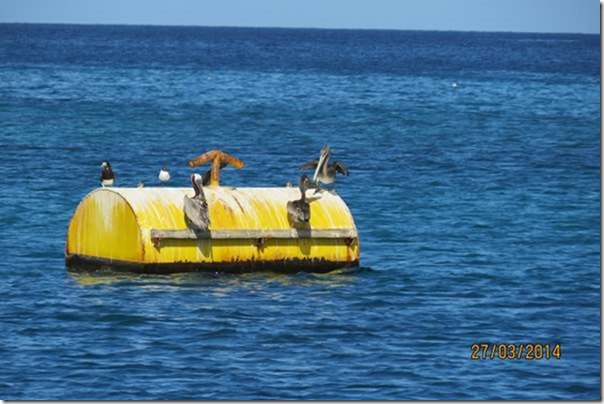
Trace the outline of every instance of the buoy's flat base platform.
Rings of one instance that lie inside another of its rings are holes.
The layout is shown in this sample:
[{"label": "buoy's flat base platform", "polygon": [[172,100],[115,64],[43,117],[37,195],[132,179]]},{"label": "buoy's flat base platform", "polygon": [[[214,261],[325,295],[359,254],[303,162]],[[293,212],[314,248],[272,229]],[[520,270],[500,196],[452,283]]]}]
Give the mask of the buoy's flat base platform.
[{"label": "buoy's flat base platform", "polygon": [[235,274],[257,272],[294,273],[301,272],[326,273],[338,270],[353,269],[359,266],[359,261],[330,262],[318,259],[303,260],[297,259],[291,259],[276,261],[252,261],[225,263],[135,263],[124,261],[102,259],[102,258],[73,255],[66,257],[66,267],[69,272],[80,273],[85,273],[101,271],[121,272],[139,274],[149,274],[166,275],[182,273],[202,272],[211,273],[231,273]]}]

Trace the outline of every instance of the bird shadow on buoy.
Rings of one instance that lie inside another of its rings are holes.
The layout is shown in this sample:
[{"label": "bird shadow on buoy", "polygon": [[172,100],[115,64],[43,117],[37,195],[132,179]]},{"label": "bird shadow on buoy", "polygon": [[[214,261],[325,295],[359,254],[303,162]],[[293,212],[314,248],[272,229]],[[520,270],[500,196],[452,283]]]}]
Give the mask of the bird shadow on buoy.
[{"label": "bird shadow on buoy", "polygon": [[311,247],[311,240],[310,236],[311,232],[311,228],[309,223],[301,222],[297,222],[292,219],[291,215],[288,214],[288,220],[290,227],[296,231],[298,238],[298,245],[301,251],[305,255],[309,255]]}]

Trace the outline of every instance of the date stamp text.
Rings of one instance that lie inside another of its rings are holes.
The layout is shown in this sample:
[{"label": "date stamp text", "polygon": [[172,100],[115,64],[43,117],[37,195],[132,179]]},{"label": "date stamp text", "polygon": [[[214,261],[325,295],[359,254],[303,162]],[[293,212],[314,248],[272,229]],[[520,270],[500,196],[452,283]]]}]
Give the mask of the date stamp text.
[{"label": "date stamp text", "polygon": [[548,360],[554,359],[559,361],[562,357],[562,348],[560,343],[556,343],[552,344],[548,343],[475,343],[470,345],[470,358],[473,360]]}]

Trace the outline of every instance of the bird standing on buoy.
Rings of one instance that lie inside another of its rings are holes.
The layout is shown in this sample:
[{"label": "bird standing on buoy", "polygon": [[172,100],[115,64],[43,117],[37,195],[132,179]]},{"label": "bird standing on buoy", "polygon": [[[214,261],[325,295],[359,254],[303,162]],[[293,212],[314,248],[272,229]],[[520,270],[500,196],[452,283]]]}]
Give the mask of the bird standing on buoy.
[{"label": "bird standing on buoy", "polygon": [[329,161],[331,153],[329,146],[325,145],[321,150],[321,152],[319,160],[314,160],[305,164],[300,168],[304,169],[315,168],[315,171],[312,180],[315,184],[321,183],[326,184],[331,184],[335,182],[337,172],[338,173],[348,176],[350,171],[339,161],[334,161],[330,166]]},{"label": "bird standing on buoy", "polygon": [[109,161],[104,161],[100,164],[102,169],[100,178],[101,186],[104,187],[110,187],[114,185],[115,181],[115,176],[114,172],[113,172],[110,164]]},{"label": "bird standing on buoy", "polygon": [[309,179],[306,175],[302,175],[300,179],[299,187],[301,194],[300,200],[287,201],[287,208],[288,214],[292,221],[296,223],[308,223],[310,219],[310,206],[306,198],[306,191],[309,183]]},{"label": "bird standing on buoy", "polygon": [[[210,169],[206,171],[202,177],[202,180],[203,186],[209,186],[211,183],[211,169]],[[225,162],[221,162],[219,167],[222,169],[226,167],[227,165],[227,163]]]},{"label": "bird standing on buoy", "polygon": [[195,193],[193,197],[184,196],[184,208],[185,218],[187,222],[191,227],[204,230],[207,230],[210,224],[207,200],[203,191],[202,176],[196,173],[191,175],[191,182]]},{"label": "bird standing on buoy", "polygon": [[171,178],[170,174],[167,168],[167,167],[164,166],[160,171],[158,177],[158,179],[162,182],[168,182]]}]

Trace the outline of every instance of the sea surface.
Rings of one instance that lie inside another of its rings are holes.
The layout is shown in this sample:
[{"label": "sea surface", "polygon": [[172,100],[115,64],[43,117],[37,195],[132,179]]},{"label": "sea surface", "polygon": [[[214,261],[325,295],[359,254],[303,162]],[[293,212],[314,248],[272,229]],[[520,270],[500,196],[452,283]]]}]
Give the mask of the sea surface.
[{"label": "sea surface", "polygon": [[[2,24],[0,28],[0,224],[2,231],[0,274],[0,399],[600,399],[600,284],[600,52],[598,35],[457,32]],[[157,173],[163,164],[171,169],[173,186],[189,186],[187,160],[209,149],[220,148],[246,161],[245,170],[224,169],[223,183],[241,186],[278,186],[297,181],[299,165],[316,157],[324,144],[330,144],[334,158],[348,165],[351,176],[338,178],[336,189],[352,210],[361,239],[361,268],[327,274],[193,274],[168,276],[70,275],[63,264],[68,221],[82,197],[98,186],[101,160],[111,160],[120,186],[158,186]],[[561,359],[470,360],[472,343],[560,343]]]}]

